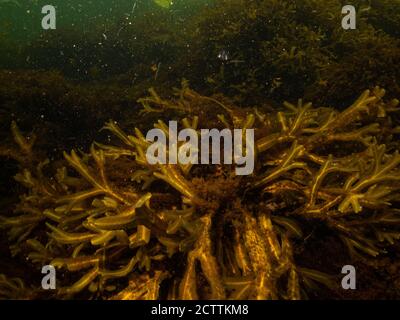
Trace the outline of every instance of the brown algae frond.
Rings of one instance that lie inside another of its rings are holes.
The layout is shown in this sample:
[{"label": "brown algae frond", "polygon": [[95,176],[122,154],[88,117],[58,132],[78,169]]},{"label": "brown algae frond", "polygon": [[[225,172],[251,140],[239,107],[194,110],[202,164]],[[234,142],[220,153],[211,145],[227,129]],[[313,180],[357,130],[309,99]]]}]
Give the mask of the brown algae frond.
[{"label": "brown algae frond", "polygon": [[[164,100],[152,89],[150,97],[141,99],[145,114],[172,110],[182,117],[181,125],[186,128],[241,127],[254,128],[256,133],[256,168],[251,176],[235,176],[232,166],[210,165],[148,165],[145,155],[149,143],[139,128],[127,133],[110,120],[103,128],[114,134],[118,141],[112,145],[94,143],[88,153],[75,151],[63,153],[65,160],[55,166],[31,156],[29,167],[24,163],[16,179],[26,187],[26,192],[12,214],[2,217],[0,225],[8,234],[12,253],[27,258],[39,271],[43,265],[51,264],[58,269],[57,290],[48,292],[57,297],[87,296],[120,299],[304,299],[316,282],[331,287],[338,285],[335,277],[299,264],[298,248],[306,241],[316,240],[304,232],[308,225],[318,222],[331,230],[347,249],[352,258],[373,263],[385,254],[385,249],[400,238],[400,214],[392,205],[399,201],[400,177],[400,159],[397,140],[393,138],[400,131],[391,123],[391,114],[398,111],[398,100],[384,100],[385,91],[380,88],[365,91],[354,104],[341,112],[331,108],[317,108],[300,100],[297,104],[285,103],[284,108],[273,114],[263,114],[261,109],[241,109],[212,97],[204,97],[193,91],[185,83],[173,100]],[[2,296],[13,296],[24,287],[19,281],[2,276]],[[22,153],[31,153],[31,146],[13,123],[14,137]],[[165,129],[165,123],[159,120],[154,127]]]}]

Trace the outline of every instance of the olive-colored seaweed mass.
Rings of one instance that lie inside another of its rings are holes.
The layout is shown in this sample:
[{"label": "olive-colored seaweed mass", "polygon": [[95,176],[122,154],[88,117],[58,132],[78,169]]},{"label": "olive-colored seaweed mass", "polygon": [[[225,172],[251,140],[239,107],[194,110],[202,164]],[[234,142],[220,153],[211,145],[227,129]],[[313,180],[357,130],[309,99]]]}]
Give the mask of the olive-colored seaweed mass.
[{"label": "olive-colored seaweed mass", "polygon": [[[162,99],[153,88],[149,96],[139,100],[143,106],[143,117],[173,110],[182,127],[197,129],[210,127],[255,128],[256,142],[256,168],[251,176],[236,176],[232,165],[149,165],[144,154],[149,143],[139,128],[124,131],[112,120],[103,127],[117,137],[114,143],[93,143],[88,153],[75,150],[64,153],[64,161],[53,163],[35,156],[31,143],[13,122],[11,131],[20,150],[9,155],[20,154],[21,170],[15,177],[27,190],[12,214],[2,217],[0,225],[8,234],[12,253],[26,258],[35,269],[50,264],[58,267],[56,291],[44,291],[28,283],[2,276],[0,283],[1,297],[36,297],[41,295],[61,298],[82,297],[122,299],[303,299],[317,284],[332,287],[341,285],[338,277],[301,265],[297,247],[316,239],[303,231],[308,224],[320,223],[332,231],[338,241],[343,243],[353,260],[370,261],[377,266],[393,243],[400,238],[400,211],[393,205],[399,202],[400,158],[397,141],[392,137],[400,132],[391,122],[391,115],[399,111],[397,100],[384,100],[385,91],[379,87],[366,91],[349,107],[340,112],[332,108],[318,108],[300,100],[295,104],[285,102],[283,109],[270,114],[256,108],[238,108],[226,100],[203,96],[191,90],[185,81],[172,99]],[[163,130],[167,125],[160,119],[154,126]]]}]

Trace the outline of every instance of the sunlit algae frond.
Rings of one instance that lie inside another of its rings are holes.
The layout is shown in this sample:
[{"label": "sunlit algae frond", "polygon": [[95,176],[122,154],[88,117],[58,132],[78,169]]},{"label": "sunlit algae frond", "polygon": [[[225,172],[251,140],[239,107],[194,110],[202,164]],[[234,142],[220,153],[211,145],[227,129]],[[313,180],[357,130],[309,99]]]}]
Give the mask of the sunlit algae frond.
[{"label": "sunlit algae frond", "polygon": [[[140,100],[144,116],[175,112],[183,128],[255,128],[257,153],[255,172],[249,176],[236,176],[232,165],[148,165],[144,154],[149,143],[139,129],[124,131],[112,120],[102,128],[114,134],[116,143],[107,145],[95,142],[87,153],[74,150],[64,153],[65,160],[53,164],[47,160],[38,158],[32,150],[32,144],[13,122],[12,131],[19,150],[9,148],[7,152],[22,164],[16,179],[27,188],[14,212],[1,220],[1,227],[8,232],[12,254],[24,257],[39,271],[43,265],[51,264],[57,267],[57,290],[44,293],[31,284],[4,276],[0,277],[0,293],[2,297],[37,297],[44,294],[59,298],[85,297],[121,299],[303,299],[312,286],[332,286],[336,280],[333,276],[297,264],[293,252],[294,243],[301,243],[306,236],[302,227],[304,222],[322,223],[336,235],[354,259],[378,259],[385,253],[385,249],[399,238],[400,214],[391,204],[399,200],[400,176],[398,145],[393,137],[400,131],[392,125],[390,114],[397,111],[398,100],[386,101],[381,87],[365,91],[353,104],[343,111],[327,108],[318,108],[299,100],[297,104],[286,103],[277,113],[265,114],[262,109],[234,107],[222,97],[205,97],[195,92],[184,82],[172,100],[163,99],[151,88],[149,96]],[[168,124],[160,120],[154,126],[164,130]]]}]

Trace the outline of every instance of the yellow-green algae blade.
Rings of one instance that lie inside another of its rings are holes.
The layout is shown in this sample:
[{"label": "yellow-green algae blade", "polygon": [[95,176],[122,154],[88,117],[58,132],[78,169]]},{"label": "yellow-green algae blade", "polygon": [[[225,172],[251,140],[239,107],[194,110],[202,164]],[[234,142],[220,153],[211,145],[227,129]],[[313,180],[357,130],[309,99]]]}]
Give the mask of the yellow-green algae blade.
[{"label": "yellow-green algae blade", "polygon": [[172,1],[170,0],[153,0],[157,5],[166,9],[169,9],[171,7],[172,3]]}]

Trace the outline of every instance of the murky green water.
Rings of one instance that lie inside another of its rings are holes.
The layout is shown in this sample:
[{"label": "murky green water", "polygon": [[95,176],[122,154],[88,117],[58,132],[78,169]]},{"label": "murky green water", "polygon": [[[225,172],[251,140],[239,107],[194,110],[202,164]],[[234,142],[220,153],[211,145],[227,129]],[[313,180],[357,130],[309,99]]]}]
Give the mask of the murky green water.
[{"label": "murky green water", "polygon": [[58,28],[70,28],[77,32],[87,32],[93,25],[104,26],[105,28],[112,23],[125,19],[132,19],[147,12],[163,10],[168,12],[171,16],[178,17],[200,9],[211,4],[216,1],[210,0],[194,0],[185,1],[179,0],[171,1],[168,8],[163,7],[151,0],[91,0],[87,1],[75,0],[56,0],[52,1],[42,0],[4,0],[0,2],[1,35],[9,39],[32,39],[42,32],[41,27],[41,20],[43,16],[41,10],[44,5],[51,4],[57,9],[57,22]]}]

